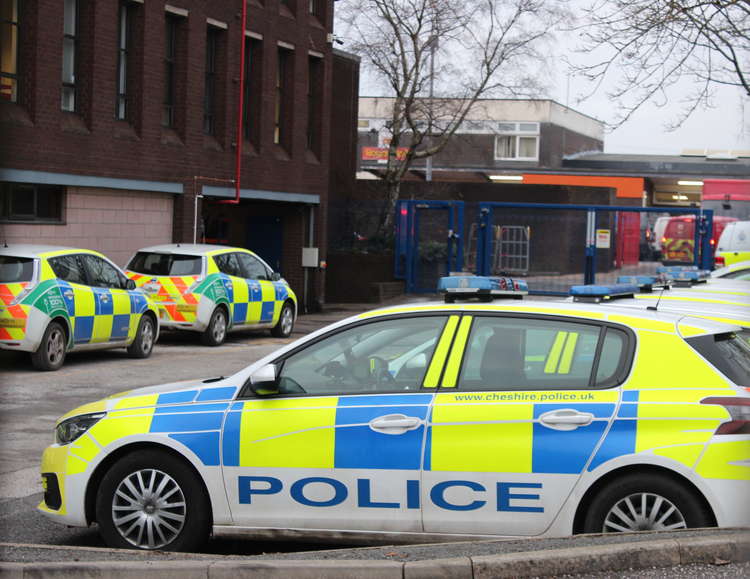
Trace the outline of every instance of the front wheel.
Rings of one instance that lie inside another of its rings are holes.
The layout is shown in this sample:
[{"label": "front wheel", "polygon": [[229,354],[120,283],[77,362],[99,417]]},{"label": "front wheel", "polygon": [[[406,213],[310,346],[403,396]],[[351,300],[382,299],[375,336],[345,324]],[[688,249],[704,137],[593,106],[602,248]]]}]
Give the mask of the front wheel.
[{"label": "front wheel", "polygon": [[292,305],[287,301],[283,306],[277,324],[272,328],[271,333],[274,337],[285,338],[290,336],[292,332],[294,324],[294,313]]},{"label": "front wheel", "polygon": [[208,326],[201,336],[201,340],[204,345],[211,346],[219,346],[225,341],[227,329],[227,317],[223,308],[217,307],[212,314]]},{"label": "front wheel", "polygon": [[149,357],[153,349],[156,334],[154,320],[148,315],[143,315],[140,320],[136,335],[132,343],[127,348],[128,355],[132,358],[145,358]]},{"label": "front wheel", "polygon": [[662,531],[713,526],[714,522],[706,508],[690,490],[673,480],[664,476],[655,474],[628,475],[613,481],[600,490],[590,505],[584,523],[584,532],[591,533],[629,532],[642,531]]},{"label": "front wheel", "polygon": [[32,365],[37,369],[44,371],[54,371],[59,369],[63,364],[66,353],[66,334],[61,324],[57,322],[51,322],[47,327],[37,350],[31,354]]},{"label": "front wheel", "polygon": [[211,524],[210,505],[201,483],[190,467],[174,456],[157,450],[147,450],[127,455],[114,464],[103,478],[96,495],[96,514],[100,532],[106,544],[112,547],[149,550],[160,549],[176,551],[190,551],[199,548],[208,538]]}]

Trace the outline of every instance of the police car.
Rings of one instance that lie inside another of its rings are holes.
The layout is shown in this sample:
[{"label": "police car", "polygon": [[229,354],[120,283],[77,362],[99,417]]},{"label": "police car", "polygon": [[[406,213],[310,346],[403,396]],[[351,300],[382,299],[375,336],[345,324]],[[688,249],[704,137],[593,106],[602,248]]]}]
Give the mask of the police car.
[{"label": "police car", "polygon": [[106,543],[115,548],[195,550],[213,532],[274,530],[341,538],[349,533],[389,533],[415,538],[420,535],[529,537],[750,524],[750,346],[736,337],[737,327],[682,315],[579,303],[512,301],[497,303],[438,303],[393,307],[357,315],[297,340],[230,377],[151,387],[127,392],[77,408],[57,421],[56,442],[45,450],[40,471],[46,488],[40,510],[57,522],[78,527],[96,522]]},{"label": "police car", "polygon": [[156,305],[125,276],[123,272],[103,255],[95,251],[51,246],[18,244],[0,248],[0,349],[29,352],[34,366],[41,370],[57,370],[62,366],[68,351],[126,347],[129,355],[135,358],[148,358],[158,337],[159,327]]},{"label": "police car", "polygon": [[201,340],[205,345],[218,346],[224,342],[227,331],[246,329],[269,329],[275,337],[288,337],[292,332],[297,313],[297,298],[285,280],[253,252],[241,248],[200,244],[171,244],[143,248],[135,254],[126,268],[126,274],[158,302],[163,328],[197,331],[201,333]]}]

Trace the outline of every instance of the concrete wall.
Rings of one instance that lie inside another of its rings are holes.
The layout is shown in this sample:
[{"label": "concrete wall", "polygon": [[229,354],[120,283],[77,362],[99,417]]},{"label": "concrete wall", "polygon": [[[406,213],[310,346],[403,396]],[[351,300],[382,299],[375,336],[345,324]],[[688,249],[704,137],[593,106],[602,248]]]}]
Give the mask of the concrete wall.
[{"label": "concrete wall", "polygon": [[171,242],[173,199],[170,194],[134,192],[128,191],[69,187],[65,196],[64,223],[57,224],[26,223],[22,224],[0,223],[0,240],[10,243],[31,243],[56,244],[97,250],[103,253],[120,266],[124,266],[135,251],[146,246]]}]

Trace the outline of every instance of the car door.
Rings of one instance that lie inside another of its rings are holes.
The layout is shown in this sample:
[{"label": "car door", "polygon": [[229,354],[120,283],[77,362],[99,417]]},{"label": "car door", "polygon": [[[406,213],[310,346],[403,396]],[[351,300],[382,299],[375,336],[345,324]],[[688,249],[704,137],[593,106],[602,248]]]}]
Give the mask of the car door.
[{"label": "car door", "polygon": [[126,288],[127,279],[115,266],[98,256],[91,254],[81,254],[80,258],[86,267],[88,280],[94,298],[95,308],[94,322],[90,343],[113,343],[127,341],[131,331],[135,332],[139,321],[135,315],[131,318],[131,298]]},{"label": "car door", "polygon": [[221,281],[224,287],[231,308],[230,317],[230,324],[234,326],[248,323],[247,317],[249,289],[244,277],[241,265],[237,257],[237,252],[228,252],[212,256],[221,274]]},{"label": "car door", "polygon": [[49,264],[56,276],[59,290],[66,307],[75,345],[80,346],[90,344],[92,339],[97,306],[93,290],[88,284],[88,279],[84,265],[79,254],[68,254],[48,258]]},{"label": "car door", "polygon": [[270,396],[257,396],[247,386],[228,414],[224,425],[222,447],[224,480],[235,524],[260,527],[421,532],[420,475],[426,420],[435,391],[422,388],[439,375],[458,316],[424,315],[362,322],[333,332],[276,361],[277,375]]},{"label": "car door", "polygon": [[286,288],[281,284],[275,284],[271,280],[271,273],[261,261],[249,253],[237,252],[237,257],[242,269],[248,289],[248,305],[246,317],[246,323],[254,324],[259,323],[271,323],[274,319],[277,312],[286,297]]},{"label": "car door", "polygon": [[610,326],[568,319],[498,315],[463,316],[435,401],[427,434],[423,483],[424,532],[538,535],[550,526],[586,467],[610,423],[619,398],[618,388],[612,388],[622,379],[631,342],[628,333]]}]

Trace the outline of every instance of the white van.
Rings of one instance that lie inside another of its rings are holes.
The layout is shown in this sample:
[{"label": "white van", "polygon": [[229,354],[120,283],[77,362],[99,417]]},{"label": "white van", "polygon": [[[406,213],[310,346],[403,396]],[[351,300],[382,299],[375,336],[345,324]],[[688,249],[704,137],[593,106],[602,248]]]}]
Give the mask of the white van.
[{"label": "white van", "polygon": [[715,254],[715,266],[720,267],[727,266],[740,261],[750,260],[750,221],[735,221],[727,224],[718,241]]}]

